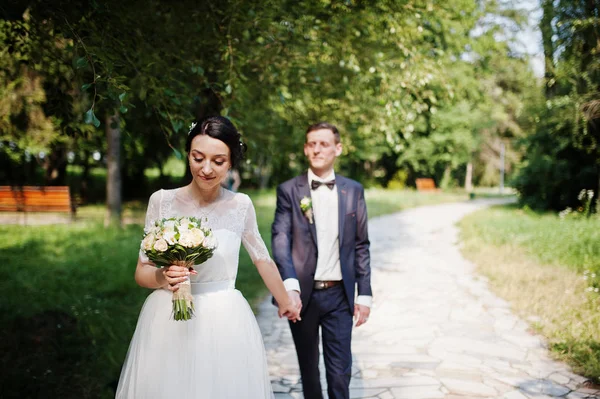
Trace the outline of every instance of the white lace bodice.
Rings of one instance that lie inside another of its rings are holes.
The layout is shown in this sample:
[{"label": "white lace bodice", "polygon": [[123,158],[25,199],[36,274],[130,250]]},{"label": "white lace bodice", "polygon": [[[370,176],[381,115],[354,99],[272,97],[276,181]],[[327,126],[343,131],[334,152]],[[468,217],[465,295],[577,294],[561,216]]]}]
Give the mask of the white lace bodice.
[{"label": "white lace bodice", "polygon": [[[261,260],[270,260],[270,256],[258,229],[255,210],[250,198],[246,194],[236,193],[223,189],[221,197],[214,204],[204,207],[199,206],[197,202],[186,196],[185,190],[179,188],[171,190],[160,190],[152,194],[149,201],[145,224],[146,228],[152,226],[155,221],[163,218],[187,216],[206,219],[207,226],[211,228],[218,241],[218,246],[213,255],[208,261],[194,267],[199,274],[191,276],[191,282],[235,281],[237,275],[240,246],[242,242],[254,262]],[[144,254],[140,252],[143,261],[148,262]]]}]

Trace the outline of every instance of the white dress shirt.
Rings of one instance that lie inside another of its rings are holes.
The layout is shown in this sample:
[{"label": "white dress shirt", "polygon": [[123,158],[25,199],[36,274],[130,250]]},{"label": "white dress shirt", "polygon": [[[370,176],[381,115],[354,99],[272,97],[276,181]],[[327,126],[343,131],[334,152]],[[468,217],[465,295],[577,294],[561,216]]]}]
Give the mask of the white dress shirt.
[{"label": "white dress shirt", "polygon": [[[311,189],[312,206],[315,226],[317,233],[317,244],[318,252],[317,263],[314,280],[319,281],[342,281],[342,275],[339,254],[339,223],[338,200],[338,192],[336,186],[332,190],[323,184],[314,190]],[[310,188],[312,181],[327,182],[335,179],[335,173],[332,171],[329,175],[322,178],[314,174],[309,168],[308,173],[308,183]],[[290,278],[284,281],[287,290],[295,290],[300,291],[298,280]],[[369,307],[371,306],[372,296],[358,295],[355,302]]]}]

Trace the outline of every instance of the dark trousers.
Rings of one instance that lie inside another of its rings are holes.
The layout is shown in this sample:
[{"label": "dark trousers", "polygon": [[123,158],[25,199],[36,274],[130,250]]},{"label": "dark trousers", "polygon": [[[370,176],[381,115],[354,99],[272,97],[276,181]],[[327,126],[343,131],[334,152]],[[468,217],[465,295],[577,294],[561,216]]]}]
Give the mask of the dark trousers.
[{"label": "dark trousers", "polygon": [[328,289],[313,291],[310,301],[302,317],[302,321],[290,324],[292,335],[295,343],[301,375],[304,394],[304,399],[323,399],[319,371],[319,326],[321,328],[328,394],[329,399],[348,399],[352,360],[351,351],[351,340],[353,317],[342,285],[338,285]]}]

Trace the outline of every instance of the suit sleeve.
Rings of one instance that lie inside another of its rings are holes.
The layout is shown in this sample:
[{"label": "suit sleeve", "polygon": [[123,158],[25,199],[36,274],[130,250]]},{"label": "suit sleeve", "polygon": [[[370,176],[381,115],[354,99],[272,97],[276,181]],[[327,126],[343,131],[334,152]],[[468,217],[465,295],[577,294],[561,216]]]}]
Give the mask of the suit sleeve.
[{"label": "suit sleeve", "polygon": [[357,203],[357,225],[356,232],[355,267],[357,287],[357,294],[360,296],[372,296],[371,283],[370,252],[370,243],[368,235],[368,220],[367,209],[364,194],[364,190],[361,186]]},{"label": "suit sleeve", "polygon": [[273,257],[283,280],[292,279],[297,279],[297,277],[293,263],[292,256],[292,204],[288,194],[280,185],[277,189],[277,201],[274,221],[272,227],[272,247]]}]

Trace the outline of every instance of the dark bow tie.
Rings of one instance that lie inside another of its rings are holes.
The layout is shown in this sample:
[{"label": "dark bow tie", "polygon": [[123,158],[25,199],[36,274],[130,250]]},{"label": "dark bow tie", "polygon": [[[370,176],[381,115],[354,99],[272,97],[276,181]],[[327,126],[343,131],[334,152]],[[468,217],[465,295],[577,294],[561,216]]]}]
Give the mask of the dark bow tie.
[{"label": "dark bow tie", "polygon": [[331,180],[326,182],[322,182],[314,180],[312,180],[311,183],[311,189],[314,190],[315,190],[322,185],[324,185],[328,187],[329,189],[333,189],[335,185],[335,180]]}]

